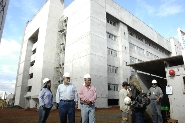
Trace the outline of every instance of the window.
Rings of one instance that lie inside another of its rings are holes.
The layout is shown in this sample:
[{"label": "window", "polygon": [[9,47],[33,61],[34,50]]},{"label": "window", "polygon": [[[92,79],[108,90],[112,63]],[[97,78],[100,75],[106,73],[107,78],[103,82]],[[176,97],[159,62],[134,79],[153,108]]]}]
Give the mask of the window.
[{"label": "window", "polygon": [[155,55],[154,54],[154,59],[159,59],[159,57]]},{"label": "window", "polygon": [[136,39],[137,39],[143,42],[143,38],[139,37],[141,36],[136,35]]},{"label": "window", "polygon": [[136,75],[135,71],[131,71],[131,75]]},{"label": "window", "polygon": [[33,44],[37,42],[38,40],[39,29],[37,29],[31,36],[29,39]]},{"label": "window", "polygon": [[118,91],[119,87],[119,85],[118,84],[114,84],[108,83],[108,90],[111,91],[109,90],[114,91]]},{"label": "window", "polygon": [[128,30],[128,34],[132,36],[135,34],[131,31],[129,30]]},{"label": "window", "polygon": [[137,47],[137,52],[143,54],[144,54],[144,49],[143,49],[139,47]]},{"label": "window", "polygon": [[35,62],[35,60],[31,62],[30,61],[30,66],[33,66]]},{"label": "window", "polygon": [[135,44],[129,43],[129,47],[131,50],[135,50],[136,48],[135,47],[137,46],[133,45]]},{"label": "window", "polygon": [[184,89],[183,93],[185,94],[185,77],[183,77],[183,81]]},{"label": "window", "polygon": [[117,37],[116,36],[112,34],[107,32],[107,38],[109,38],[115,41],[117,41]]},{"label": "window", "polygon": [[110,25],[116,26],[116,22],[113,21],[107,18],[107,23],[112,24]]},{"label": "window", "polygon": [[109,56],[110,55],[114,57],[117,57],[117,51],[109,48],[107,48],[107,52]]},{"label": "window", "polygon": [[137,59],[131,56],[130,57],[130,63],[136,63],[136,61]]},{"label": "window", "polygon": [[145,40],[145,44],[149,46],[150,46],[150,45],[149,41]]},{"label": "window", "polygon": [[138,59],[138,63],[144,62],[142,60]]},{"label": "window", "polygon": [[159,48],[159,51],[162,52],[162,50],[163,49]]},{"label": "window", "polygon": [[29,86],[28,88],[28,92],[31,92],[32,86]]},{"label": "window", "polygon": [[61,50],[62,52],[65,51],[65,46],[63,42],[60,46],[61,46]]},{"label": "window", "polygon": [[147,56],[153,58],[155,56],[153,54],[147,51],[146,54]]},{"label": "window", "polygon": [[36,49],[35,48],[32,52],[34,55],[36,53]]},{"label": "window", "polygon": [[30,77],[30,79],[33,78],[33,73],[29,74]]},{"label": "window", "polygon": [[113,66],[109,65],[106,67],[108,67],[107,70],[108,72],[113,73],[118,73],[118,67]]},{"label": "window", "polygon": [[147,50],[146,54],[149,58],[149,52]]}]

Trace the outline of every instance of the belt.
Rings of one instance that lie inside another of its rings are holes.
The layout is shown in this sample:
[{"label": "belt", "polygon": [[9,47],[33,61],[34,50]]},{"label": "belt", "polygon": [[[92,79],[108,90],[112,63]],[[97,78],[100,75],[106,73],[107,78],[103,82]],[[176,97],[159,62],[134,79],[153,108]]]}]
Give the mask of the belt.
[{"label": "belt", "polygon": [[80,103],[83,105],[88,105],[90,104],[84,103]]},{"label": "belt", "polygon": [[93,105],[93,103],[88,104],[84,101],[80,101],[80,104],[83,105]]},{"label": "belt", "polygon": [[154,99],[150,99],[153,100],[158,100],[156,99],[152,98]]},{"label": "belt", "polygon": [[85,103],[81,103],[81,105],[87,105],[92,106],[94,104],[90,103],[90,104]]},{"label": "belt", "polygon": [[59,101],[70,102],[75,101],[73,100],[62,100],[62,99]]}]

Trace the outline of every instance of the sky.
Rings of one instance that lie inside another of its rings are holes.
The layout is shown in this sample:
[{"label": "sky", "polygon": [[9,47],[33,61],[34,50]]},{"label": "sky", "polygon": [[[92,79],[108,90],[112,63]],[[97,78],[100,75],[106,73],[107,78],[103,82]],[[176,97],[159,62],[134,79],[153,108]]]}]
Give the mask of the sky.
[{"label": "sky", "polygon": [[[22,40],[23,33],[25,24],[35,15],[40,8],[45,2],[47,0],[10,0],[10,1],[6,18],[4,28],[0,46],[0,91],[7,91],[11,93],[14,93],[15,86],[19,59],[20,51]],[[113,0],[118,4],[131,13],[161,35],[165,38],[176,37],[174,38],[178,39],[177,28],[180,28],[185,31],[185,0]],[[65,5],[67,6],[74,0],[65,0]]]}]

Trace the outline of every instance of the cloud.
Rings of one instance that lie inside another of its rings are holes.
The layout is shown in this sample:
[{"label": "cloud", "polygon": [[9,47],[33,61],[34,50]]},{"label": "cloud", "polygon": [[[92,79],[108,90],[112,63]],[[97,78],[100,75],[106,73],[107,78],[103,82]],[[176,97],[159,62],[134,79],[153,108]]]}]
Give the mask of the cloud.
[{"label": "cloud", "polygon": [[183,6],[181,5],[172,5],[170,6],[166,5],[162,5],[159,10],[159,11],[157,15],[162,17],[170,15],[173,15],[179,13],[183,11]]},{"label": "cloud", "polygon": [[0,65],[0,90],[7,91],[8,91],[12,93],[14,92],[16,80],[17,66],[15,65]]},{"label": "cloud", "polygon": [[13,1],[12,5],[13,3],[13,7],[14,6],[19,9],[21,10],[21,14],[22,16],[20,17],[25,17],[20,19],[23,19],[24,22],[26,22],[30,19],[36,14],[39,9],[43,4],[46,0],[41,0],[39,1],[35,0],[20,0],[19,4],[17,1]]},{"label": "cloud", "polygon": [[171,15],[177,14],[181,12],[183,12],[183,5],[177,4],[177,1],[176,4],[174,0],[169,1],[171,0],[167,1],[165,0],[164,2],[160,7],[158,11],[157,16],[163,17]]},{"label": "cloud", "polygon": [[[155,7],[154,5],[151,5],[147,4],[145,0],[137,0],[137,1],[139,8],[135,9],[138,11],[140,12],[138,13],[142,13],[139,15],[143,14],[148,13],[148,15],[163,17],[171,15],[177,14],[184,11],[183,9],[184,9],[183,5],[181,4],[181,0],[178,0],[178,3],[177,0],[163,0],[156,2],[156,3]],[[156,6],[158,5],[159,7]]]},{"label": "cloud", "polygon": [[1,65],[0,68],[0,72],[1,74],[5,74],[10,76],[11,75],[15,76],[17,71],[17,66],[13,65]]},{"label": "cloud", "polygon": [[11,59],[18,59],[18,55],[20,51],[21,45],[14,40],[10,40],[4,39],[2,37],[0,47],[0,59],[4,59],[5,57]]},{"label": "cloud", "polygon": [[[47,0],[21,0],[15,1],[17,0],[12,0],[9,4],[8,12],[10,12],[7,15],[6,23],[8,27],[5,27],[3,36],[5,37],[1,39],[0,50],[0,90],[6,90],[4,91],[14,92],[15,85],[16,79],[17,70],[18,66],[18,62],[20,53],[21,45],[18,41],[21,41],[22,37],[22,33],[24,25],[28,20],[32,19],[32,17],[36,14],[39,9],[46,1]],[[14,37],[12,38],[10,40],[10,37]]]},{"label": "cloud", "polygon": [[17,66],[2,66],[4,65],[0,66],[0,90],[7,91],[13,93],[14,93],[15,86],[16,80],[16,76]]},{"label": "cloud", "polygon": [[3,91],[7,91],[11,93],[14,93],[15,87],[15,80],[9,81],[5,81],[1,80],[0,86],[0,90]]},{"label": "cloud", "polygon": [[39,6],[39,2],[35,0],[25,0],[27,1],[23,0],[20,0],[19,4],[17,1],[13,1],[13,5],[18,8],[22,10],[22,12],[29,14],[36,13],[38,10]]},{"label": "cloud", "polygon": [[16,22],[13,18],[12,16],[8,15],[7,16],[7,20],[6,18],[7,22],[5,23],[8,23],[8,27],[7,28],[11,29],[5,33],[8,33],[5,35],[9,35],[10,31],[15,33],[19,32],[20,28],[20,27],[17,26]]},{"label": "cloud", "polygon": [[0,90],[8,91],[12,93],[14,92],[15,86],[15,82],[17,71],[19,55],[20,51],[21,45],[14,40],[10,40],[4,39],[2,37],[0,47]]},{"label": "cloud", "polygon": [[148,4],[143,0],[137,0],[138,5],[141,6],[139,9],[136,10],[143,11],[145,14],[146,12],[150,15],[151,15],[156,11],[155,7]]}]

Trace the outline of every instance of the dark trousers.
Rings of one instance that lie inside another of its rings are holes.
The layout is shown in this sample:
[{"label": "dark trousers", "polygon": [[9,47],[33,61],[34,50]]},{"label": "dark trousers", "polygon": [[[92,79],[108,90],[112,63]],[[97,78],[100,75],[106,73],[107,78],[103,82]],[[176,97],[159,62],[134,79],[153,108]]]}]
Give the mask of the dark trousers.
[{"label": "dark trousers", "polygon": [[39,122],[37,123],[46,123],[46,121],[49,115],[51,108],[45,108],[44,110],[42,106],[40,106],[39,109]]},{"label": "dark trousers", "polygon": [[136,119],[135,123],[144,123],[143,120],[143,112],[135,112],[135,117]]},{"label": "dark trousers", "polygon": [[60,101],[59,106],[59,111],[60,119],[60,123],[67,123],[67,116],[68,114],[68,119],[69,123],[75,123],[75,101],[68,102]]},{"label": "dark trousers", "polygon": [[132,123],[144,123],[144,119],[143,121],[144,117],[145,108],[141,109],[138,109],[134,110],[136,109],[132,110]]}]

